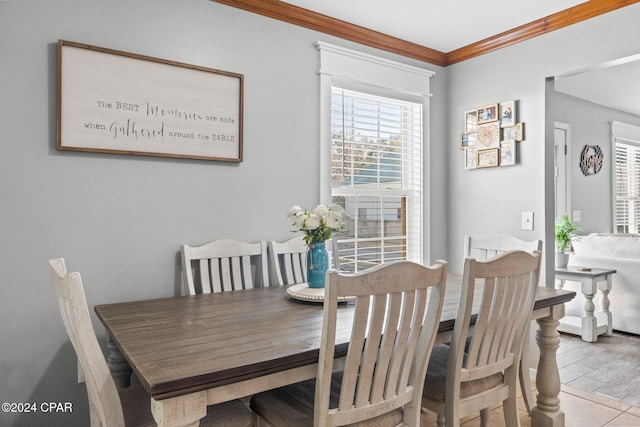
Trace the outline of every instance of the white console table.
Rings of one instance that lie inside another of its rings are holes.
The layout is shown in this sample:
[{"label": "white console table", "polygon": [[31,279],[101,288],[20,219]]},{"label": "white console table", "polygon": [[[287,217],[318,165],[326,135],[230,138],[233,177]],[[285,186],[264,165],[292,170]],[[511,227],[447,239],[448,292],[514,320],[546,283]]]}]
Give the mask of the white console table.
[{"label": "white console table", "polygon": [[[558,327],[559,331],[580,335],[585,342],[596,342],[599,335],[612,335],[612,314],[610,310],[610,303],[608,295],[612,288],[612,281],[611,277],[617,270],[611,269],[572,267],[563,268],[555,267],[555,278],[560,281],[558,288],[562,290],[566,281],[573,281],[581,283],[581,291],[585,298],[584,311],[583,317],[571,316],[565,316]],[[593,299],[599,289],[602,295],[600,312],[596,313]]]}]

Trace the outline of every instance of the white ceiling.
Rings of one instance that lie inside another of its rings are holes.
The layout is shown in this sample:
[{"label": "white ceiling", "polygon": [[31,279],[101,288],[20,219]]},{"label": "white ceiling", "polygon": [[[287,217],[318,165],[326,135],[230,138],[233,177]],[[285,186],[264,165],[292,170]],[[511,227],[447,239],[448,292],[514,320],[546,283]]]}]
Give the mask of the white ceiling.
[{"label": "white ceiling", "polygon": [[[584,0],[436,0],[282,0],[287,3],[319,13],[446,53],[585,2]],[[636,61],[619,65],[613,63],[602,65],[556,80],[556,90],[603,105],[640,116],[640,86],[637,82],[640,71],[640,57]]]},{"label": "white ceiling", "polygon": [[602,105],[639,116],[640,116],[640,86],[637,82],[640,77],[640,54],[603,64],[599,64],[585,70],[580,70],[564,76],[556,76],[555,90]]},{"label": "white ceiling", "polygon": [[367,28],[446,53],[456,49],[550,15],[584,2],[584,0],[458,0],[321,0],[283,0],[287,3]]}]

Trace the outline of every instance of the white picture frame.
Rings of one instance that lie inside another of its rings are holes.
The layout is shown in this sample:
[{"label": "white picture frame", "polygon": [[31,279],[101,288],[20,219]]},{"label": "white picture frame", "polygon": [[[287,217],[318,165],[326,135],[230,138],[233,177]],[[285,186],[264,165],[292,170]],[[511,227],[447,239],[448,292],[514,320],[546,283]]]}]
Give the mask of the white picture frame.
[{"label": "white picture frame", "polygon": [[514,126],[517,122],[517,112],[516,101],[512,101],[514,100],[500,103],[499,111],[500,123],[500,127]]},{"label": "white picture frame", "polygon": [[517,160],[517,149],[515,140],[511,140],[509,141],[505,141],[501,143],[500,152],[500,166],[511,166],[516,164]]}]

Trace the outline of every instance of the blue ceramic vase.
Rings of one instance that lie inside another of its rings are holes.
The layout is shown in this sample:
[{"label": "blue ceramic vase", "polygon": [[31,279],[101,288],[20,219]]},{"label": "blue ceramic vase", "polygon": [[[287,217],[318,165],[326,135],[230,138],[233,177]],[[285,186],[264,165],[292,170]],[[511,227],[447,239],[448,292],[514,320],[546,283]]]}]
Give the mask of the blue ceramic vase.
[{"label": "blue ceramic vase", "polygon": [[306,254],[307,274],[307,283],[310,288],[325,288],[325,274],[329,266],[329,260],[325,242],[312,242],[308,245]]}]

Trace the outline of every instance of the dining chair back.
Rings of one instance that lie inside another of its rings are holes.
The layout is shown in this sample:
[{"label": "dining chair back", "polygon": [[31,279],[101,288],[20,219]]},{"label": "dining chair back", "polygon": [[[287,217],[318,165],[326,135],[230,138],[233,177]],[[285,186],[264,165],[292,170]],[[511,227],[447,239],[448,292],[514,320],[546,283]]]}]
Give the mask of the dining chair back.
[{"label": "dining chair back", "polygon": [[191,295],[225,291],[246,289],[265,286],[269,285],[267,254],[267,244],[263,241],[252,243],[228,239],[220,239],[198,246],[182,245],[181,254],[184,287],[187,294]]},{"label": "dining chair back", "polygon": [[81,367],[85,377],[92,426],[112,426],[117,427],[126,425],[118,391],[110,374],[109,369],[96,337],[91,321],[80,274],[76,272],[67,274],[64,258],[49,260],[52,280],[56,291],[59,308],[67,333],[75,350]]},{"label": "dining chair back", "polygon": [[[459,426],[461,417],[480,411],[482,426],[489,426],[489,407],[502,402],[506,426],[520,426],[517,405],[518,371],[523,338],[532,312],[539,276],[541,252],[509,251],[487,261],[477,261],[472,258],[465,258],[460,300],[451,342],[434,348],[429,364],[423,396],[423,406],[437,413],[439,426]],[[468,335],[473,318],[474,324],[473,334]]]},{"label": "dining chair back", "polygon": [[[325,293],[323,324],[317,375],[317,379],[254,395],[250,404],[257,418],[272,426],[338,426],[356,424],[360,426],[420,426],[421,402],[427,364],[436,335],[442,309],[445,288],[447,265],[443,260],[429,268],[405,260],[381,265],[357,274],[342,274],[333,269],[328,272]],[[355,305],[350,340],[343,370],[335,374],[336,331],[348,327],[338,323],[339,301],[345,297],[355,298]]]},{"label": "dining chair back", "polygon": [[477,260],[485,260],[493,258],[509,250],[520,250],[528,252],[532,252],[536,250],[542,251],[542,240],[525,241],[510,235],[497,235],[482,237],[476,237],[465,235],[464,240],[464,257],[471,257]]},{"label": "dining chair back", "polygon": [[278,285],[289,285],[302,283],[306,282],[306,252],[307,246],[302,237],[298,236],[284,242],[270,241],[268,245],[270,268],[272,275],[271,279],[275,281]]},{"label": "dining chair back", "polygon": [[[542,240],[525,241],[509,235],[497,235],[482,237],[473,237],[466,234],[464,242],[464,257],[472,257],[478,260],[486,260],[497,256],[509,250],[522,250],[527,252],[542,251],[543,244]],[[529,328],[525,333],[525,337],[523,341],[523,347],[519,372],[519,379],[526,409],[528,413],[531,413],[531,409],[535,406],[535,402],[532,391],[529,356]]]},{"label": "dining chair back", "polygon": [[343,271],[341,264],[340,251],[338,239],[335,235],[331,238],[327,242],[326,248],[329,253],[330,264],[330,268],[339,271]]},{"label": "dining chair back", "polygon": [[[157,426],[151,411],[151,399],[143,387],[139,384],[125,388],[117,388],[99,344],[92,324],[81,277],[79,272],[68,273],[64,259],[60,258],[48,261],[61,315],[66,330],[76,354],[85,378],[89,404],[91,426],[100,427],[153,427]],[[244,403],[238,399],[208,407],[207,414],[200,422],[200,427],[250,427],[253,422],[252,416]]]}]

